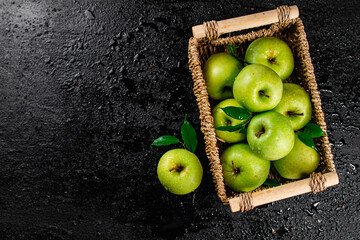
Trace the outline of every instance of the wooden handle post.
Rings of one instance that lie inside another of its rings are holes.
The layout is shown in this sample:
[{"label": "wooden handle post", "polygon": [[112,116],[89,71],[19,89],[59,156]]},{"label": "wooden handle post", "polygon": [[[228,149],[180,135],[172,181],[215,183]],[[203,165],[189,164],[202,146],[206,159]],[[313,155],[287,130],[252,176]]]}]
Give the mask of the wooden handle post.
[{"label": "wooden handle post", "polygon": [[[279,21],[278,14],[276,9],[267,11],[253,14],[239,17],[229,19],[220,21],[217,22],[218,26],[218,30],[219,36],[222,34],[227,33],[258,27],[271,24]],[[198,38],[202,38],[206,36],[205,31],[203,25],[192,26],[193,37]],[[294,5],[289,7],[290,14],[289,19],[293,19],[299,17],[299,11],[298,6]]]},{"label": "wooden handle post", "polygon": [[[305,179],[286,184],[280,186],[267,189],[257,192],[252,193],[253,205],[254,207],[280,200],[299,195],[310,192],[312,191],[310,187],[310,178]],[[330,187],[339,183],[339,179],[336,172],[330,172],[323,175],[326,179],[326,184],[325,182],[326,187]],[[229,199],[230,208],[232,212],[240,211],[240,201],[239,197]]]}]

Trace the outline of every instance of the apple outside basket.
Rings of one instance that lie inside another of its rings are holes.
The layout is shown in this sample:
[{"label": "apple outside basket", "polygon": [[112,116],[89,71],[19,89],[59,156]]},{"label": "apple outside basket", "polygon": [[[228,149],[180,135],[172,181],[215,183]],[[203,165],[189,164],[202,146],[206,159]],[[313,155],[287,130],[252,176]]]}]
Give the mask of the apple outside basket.
[{"label": "apple outside basket", "polygon": [[[321,105],[321,101],[309,52],[309,48],[303,24],[299,16],[298,6],[281,6],[277,9],[226,20],[204,22],[204,24],[193,27],[193,37],[189,39],[188,55],[189,59],[189,66],[194,83],[194,92],[198,105],[201,123],[201,130],[204,135],[206,153],[208,158],[217,194],[224,204],[229,204],[232,212],[247,211],[257,206],[309,192],[317,193],[339,183],[338,176],[336,172],[329,142],[327,135],[314,139],[317,148],[320,154],[320,164],[314,173],[308,178],[300,180],[287,180],[280,177],[272,167],[268,178],[276,178],[281,186],[273,187],[267,187],[261,186],[253,191],[245,193],[236,193],[229,188],[225,187],[220,160],[221,153],[228,145],[216,137],[211,109],[218,103],[209,98],[205,82],[203,77],[202,68],[207,59],[213,54],[226,51],[226,46],[230,43],[240,47],[237,49],[239,56],[243,56],[248,45],[257,38],[274,36],[283,40],[289,45],[294,55],[295,65],[292,75],[285,81],[301,85],[309,94],[312,102],[313,114],[311,122],[318,124],[326,134],[326,125]],[[257,29],[245,34],[219,38],[221,34],[253,28]]]}]

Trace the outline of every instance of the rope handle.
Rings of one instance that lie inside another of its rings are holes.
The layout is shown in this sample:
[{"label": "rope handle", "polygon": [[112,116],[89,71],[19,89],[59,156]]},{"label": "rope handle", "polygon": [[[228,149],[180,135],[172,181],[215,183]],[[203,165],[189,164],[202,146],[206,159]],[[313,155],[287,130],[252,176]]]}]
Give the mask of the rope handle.
[{"label": "rope handle", "polygon": [[277,22],[284,23],[289,20],[297,18],[299,15],[299,10],[296,5],[290,6],[284,5],[272,10],[239,17],[218,21],[213,20],[211,21],[205,22],[201,25],[193,26],[192,28],[193,36],[196,38],[203,38],[205,37],[210,40],[212,39],[216,39],[223,34],[262,26],[272,24]]}]

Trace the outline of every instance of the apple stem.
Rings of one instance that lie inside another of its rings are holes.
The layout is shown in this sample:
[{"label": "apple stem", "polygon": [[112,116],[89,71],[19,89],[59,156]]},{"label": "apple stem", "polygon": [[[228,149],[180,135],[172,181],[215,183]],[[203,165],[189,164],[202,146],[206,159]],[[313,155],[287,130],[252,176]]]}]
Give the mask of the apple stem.
[{"label": "apple stem", "polygon": [[255,134],[256,137],[260,137],[261,135],[265,133],[265,129],[261,128],[263,129],[259,129],[261,130],[257,132]]},{"label": "apple stem", "polygon": [[269,58],[268,61],[272,64],[277,64],[277,63],[274,58]]},{"label": "apple stem", "polygon": [[232,165],[235,171],[235,173],[239,173],[240,171],[240,169],[236,167],[235,166],[233,161],[232,160]]},{"label": "apple stem", "polygon": [[259,94],[268,98],[271,96],[265,94],[264,91],[259,91]]},{"label": "apple stem", "polygon": [[250,116],[246,122],[245,121],[244,126],[250,122],[252,118],[252,116]]},{"label": "apple stem", "polygon": [[174,168],[170,169],[170,172],[174,171],[174,170],[178,172],[180,172],[184,169],[182,168],[184,167],[176,165]]},{"label": "apple stem", "polygon": [[186,146],[183,142],[179,141],[184,148],[184,149],[188,150],[186,147]]},{"label": "apple stem", "polygon": [[288,111],[287,114],[289,116],[303,116],[304,114],[303,113],[299,113]]}]

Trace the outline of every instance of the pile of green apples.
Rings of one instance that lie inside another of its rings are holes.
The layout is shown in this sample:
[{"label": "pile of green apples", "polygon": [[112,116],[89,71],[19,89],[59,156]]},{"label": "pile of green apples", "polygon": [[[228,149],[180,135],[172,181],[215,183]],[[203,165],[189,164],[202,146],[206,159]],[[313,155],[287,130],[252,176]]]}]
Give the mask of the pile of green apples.
[{"label": "pile of green apples", "polygon": [[271,162],[279,175],[286,179],[298,179],[307,177],[319,166],[320,156],[312,139],[324,135],[324,133],[319,126],[310,122],[312,115],[312,105],[308,93],[299,85],[292,83],[283,83],[292,74],[294,67],[294,59],[291,49],[283,40],[273,37],[265,37],[254,40],[248,47],[243,59],[236,55],[236,47],[228,46],[228,53],[223,52],[211,55],[204,66],[203,71],[208,93],[211,98],[219,102],[212,110],[216,135],[222,141],[230,144],[220,156],[225,184],[235,191],[240,192],[251,191],[264,184],[269,174]]}]

